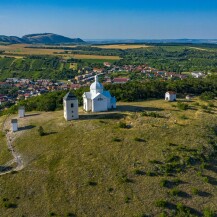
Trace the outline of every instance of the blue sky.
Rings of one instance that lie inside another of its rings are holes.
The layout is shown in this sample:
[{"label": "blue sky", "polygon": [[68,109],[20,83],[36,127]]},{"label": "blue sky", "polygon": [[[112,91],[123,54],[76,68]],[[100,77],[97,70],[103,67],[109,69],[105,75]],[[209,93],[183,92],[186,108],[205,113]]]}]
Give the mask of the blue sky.
[{"label": "blue sky", "polygon": [[164,39],[187,38],[217,38],[217,0],[91,0],[28,0],[0,0],[0,35],[14,35],[21,36],[25,34],[49,32],[60,34],[71,37],[79,37],[85,39]]}]

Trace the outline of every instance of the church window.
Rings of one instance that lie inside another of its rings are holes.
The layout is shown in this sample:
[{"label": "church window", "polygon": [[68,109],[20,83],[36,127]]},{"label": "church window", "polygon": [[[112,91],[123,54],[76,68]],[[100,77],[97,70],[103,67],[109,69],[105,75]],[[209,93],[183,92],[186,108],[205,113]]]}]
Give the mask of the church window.
[{"label": "church window", "polygon": [[71,102],[71,108],[75,107],[74,106],[73,102],[72,104]]},{"label": "church window", "polygon": [[98,101],[103,101],[103,98],[98,98]]}]

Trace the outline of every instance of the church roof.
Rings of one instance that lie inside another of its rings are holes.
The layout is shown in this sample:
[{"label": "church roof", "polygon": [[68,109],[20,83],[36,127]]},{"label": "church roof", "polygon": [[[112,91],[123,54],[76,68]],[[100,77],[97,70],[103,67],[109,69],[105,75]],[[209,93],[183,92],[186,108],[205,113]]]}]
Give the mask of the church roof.
[{"label": "church roof", "polygon": [[64,98],[63,99],[67,101],[68,100],[76,100],[77,98],[73,93],[69,92],[64,96]]},{"label": "church roof", "polygon": [[111,98],[111,95],[109,91],[103,91],[103,93],[102,93],[105,97],[110,98]]},{"label": "church roof", "polygon": [[98,81],[98,77],[96,74],[95,78],[95,82],[92,83],[90,87],[90,90],[103,90],[103,85]]}]

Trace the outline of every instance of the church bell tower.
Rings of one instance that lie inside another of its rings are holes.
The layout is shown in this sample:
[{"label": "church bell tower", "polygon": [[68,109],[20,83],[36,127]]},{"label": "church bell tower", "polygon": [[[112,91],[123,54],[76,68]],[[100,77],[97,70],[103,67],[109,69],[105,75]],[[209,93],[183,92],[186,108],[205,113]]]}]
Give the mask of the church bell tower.
[{"label": "church bell tower", "polygon": [[79,118],[78,111],[78,100],[76,96],[70,92],[68,92],[63,99],[64,113],[64,117],[67,121],[74,120]]}]

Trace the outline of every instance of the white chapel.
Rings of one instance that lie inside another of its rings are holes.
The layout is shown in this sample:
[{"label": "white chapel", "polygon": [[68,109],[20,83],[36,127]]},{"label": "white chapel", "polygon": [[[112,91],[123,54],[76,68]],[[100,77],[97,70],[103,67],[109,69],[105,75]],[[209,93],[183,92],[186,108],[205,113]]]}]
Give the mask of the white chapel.
[{"label": "white chapel", "polygon": [[105,90],[104,91],[103,85],[98,81],[98,77],[96,74],[95,78],[95,82],[91,84],[90,88],[90,92],[85,92],[83,95],[83,109],[86,111],[98,112],[107,111],[110,109],[112,109],[116,108],[116,98],[111,96],[110,92]]}]

